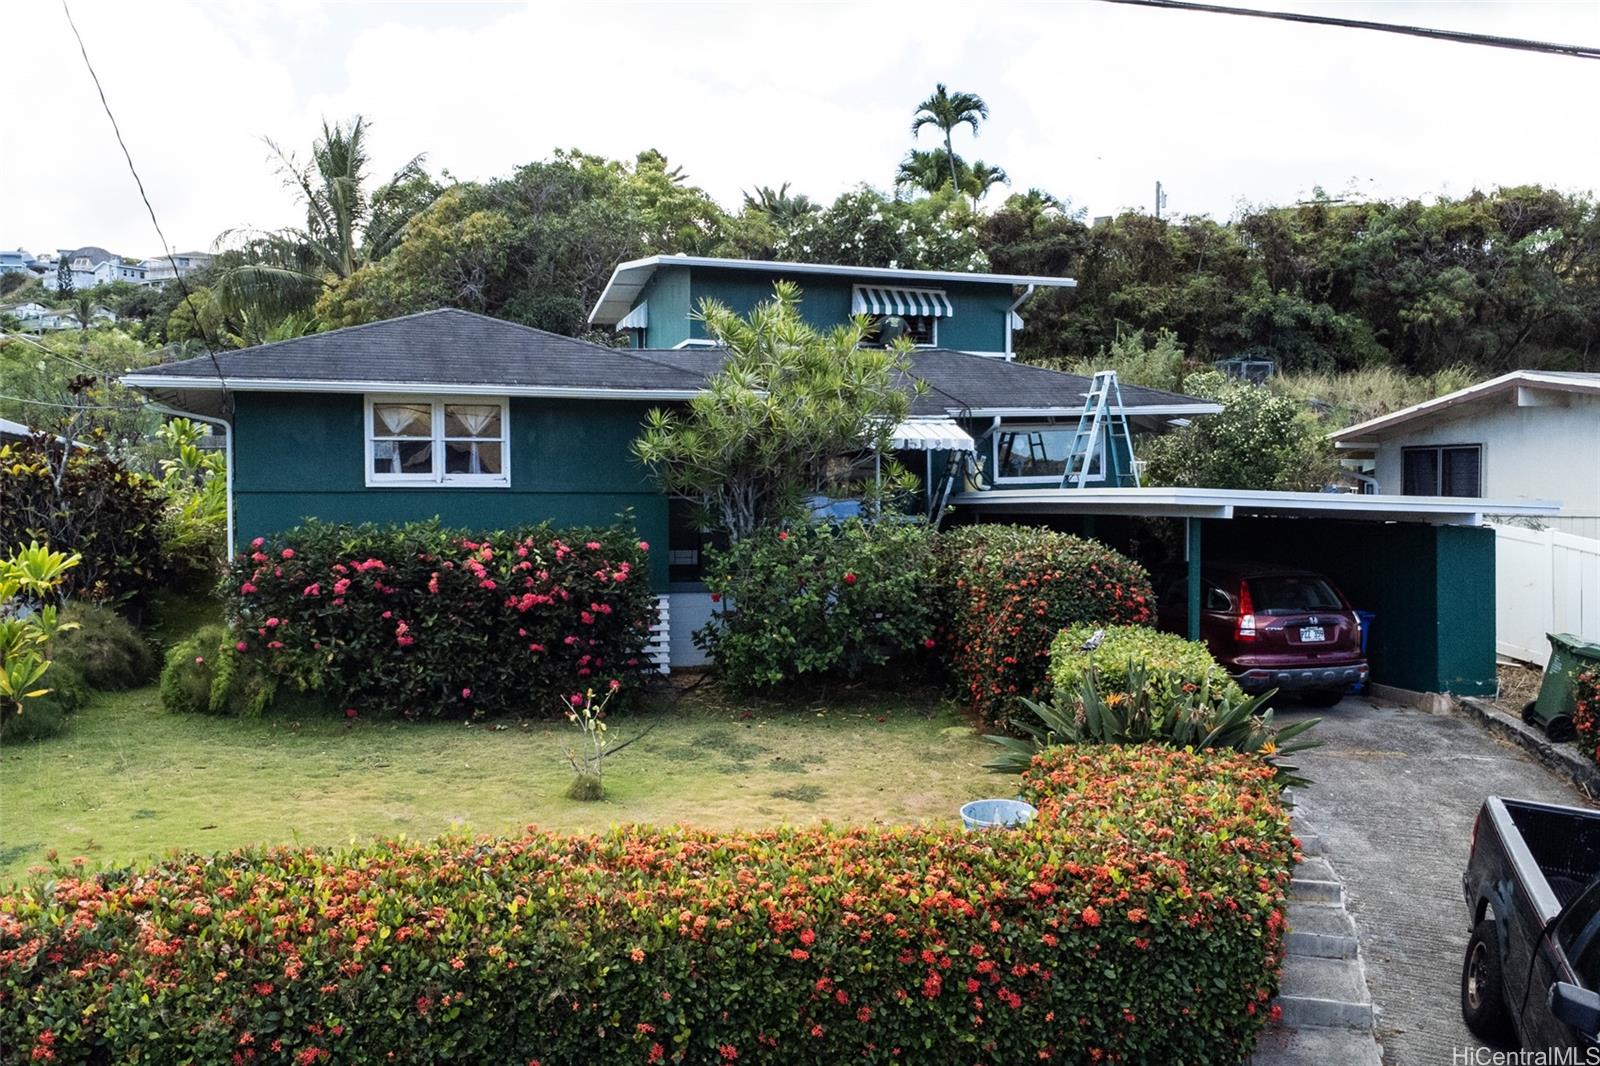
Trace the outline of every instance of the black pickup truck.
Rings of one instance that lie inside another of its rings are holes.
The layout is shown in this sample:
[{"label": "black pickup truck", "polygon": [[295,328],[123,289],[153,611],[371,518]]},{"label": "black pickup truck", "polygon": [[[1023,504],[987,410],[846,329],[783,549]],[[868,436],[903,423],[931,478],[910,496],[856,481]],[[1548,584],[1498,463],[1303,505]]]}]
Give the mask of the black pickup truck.
[{"label": "black pickup truck", "polygon": [[1535,1050],[1600,1048],[1600,824],[1600,811],[1489,797],[1477,817],[1463,887],[1473,929],[1463,964],[1461,987],[1462,1015],[1469,1029],[1487,1042]]}]

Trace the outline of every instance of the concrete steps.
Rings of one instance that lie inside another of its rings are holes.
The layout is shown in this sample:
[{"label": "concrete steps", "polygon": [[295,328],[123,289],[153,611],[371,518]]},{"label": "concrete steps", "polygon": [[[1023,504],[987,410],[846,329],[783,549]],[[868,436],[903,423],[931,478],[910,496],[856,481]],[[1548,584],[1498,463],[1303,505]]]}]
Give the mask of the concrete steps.
[{"label": "concrete steps", "polygon": [[1381,1054],[1374,1034],[1376,1018],[1360,956],[1356,926],[1345,905],[1344,885],[1323,853],[1319,837],[1306,829],[1296,811],[1295,832],[1305,859],[1296,868],[1290,886],[1283,972],[1277,1001],[1281,1017],[1261,1035],[1249,1066],[1308,1066],[1337,1063],[1352,1066],[1381,1066]]}]

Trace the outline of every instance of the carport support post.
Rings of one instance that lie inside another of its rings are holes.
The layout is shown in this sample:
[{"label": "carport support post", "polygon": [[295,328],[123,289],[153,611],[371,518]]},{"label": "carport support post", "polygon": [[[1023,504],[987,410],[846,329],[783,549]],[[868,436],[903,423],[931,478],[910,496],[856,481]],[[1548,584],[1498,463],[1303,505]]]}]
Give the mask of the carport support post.
[{"label": "carport support post", "polygon": [[1201,579],[1201,522],[1199,518],[1187,517],[1185,521],[1185,558],[1187,565],[1187,639],[1197,642],[1200,638]]}]

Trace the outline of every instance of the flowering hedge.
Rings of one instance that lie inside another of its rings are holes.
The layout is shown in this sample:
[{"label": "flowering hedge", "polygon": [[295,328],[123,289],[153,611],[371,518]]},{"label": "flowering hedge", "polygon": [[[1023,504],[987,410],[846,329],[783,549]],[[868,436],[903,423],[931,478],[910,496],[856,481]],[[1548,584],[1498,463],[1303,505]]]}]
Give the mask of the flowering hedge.
[{"label": "flowering hedge", "polygon": [[949,828],[788,828],[749,834],[620,827],[595,838],[528,830],[521,838],[377,843],[336,850],[284,847],[171,858],[148,867],[89,876],[64,868],[0,896],[0,1024],[13,1056],[61,1063],[168,1062],[818,1063],[1237,1062],[1246,1057],[1274,995],[1293,846],[1270,768],[1256,758],[1141,748],[1079,748],[1043,754],[1022,785],[1042,814],[1027,830],[976,835]]},{"label": "flowering hedge", "polygon": [[1102,624],[1147,623],[1152,619],[1154,597],[1146,570],[1101,543],[1036,527],[977,524],[943,535],[941,553],[949,619],[948,654],[958,682],[983,722],[1003,724],[1014,711],[1019,696],[1042,700],[1050,692],[1047,671],[1050,646],[1059,631],[1078,622]]},{"label": "flowering hedge", "polygon": [[270,671],[355,711],[429,715],[557,709],[556,703],[592,687],[622,686],[649,669],[645,649],[657,611],[646,568],[647,546],[627,527],[557,530],[545,525],[508,532],[469,534],[427,523],[393,527],[309,524],[270,539],[257,538],[231,564],[231,586],[238,652],[265,658]]},{"label": "flowering hedge", "polygon": [[1576,686],[1576,698],[1573,720],[1576,733],[1575,741],[1581,751],[1590,758],[1600,761],[1600,671],[1588,670],[1579,674]]},{"label": "flowering hedge", "polygon": [[704,581],[718,609],[712,621],[695,636],[712,657],[723,680],[742,687],[770,686],[805,676],[836,674],[854,678],[866,670],[934,648],[939,606],[932,584],[935,577],[932,532],[926,524],[902,521],[849,522],[756,532],[724,550],[712,552]]}]

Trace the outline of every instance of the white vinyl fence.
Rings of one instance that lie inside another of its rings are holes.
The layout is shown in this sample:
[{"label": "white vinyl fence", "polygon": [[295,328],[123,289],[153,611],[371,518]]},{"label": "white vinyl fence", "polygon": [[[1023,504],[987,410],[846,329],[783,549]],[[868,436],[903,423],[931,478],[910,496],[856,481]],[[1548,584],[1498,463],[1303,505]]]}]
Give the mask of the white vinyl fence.
[{"label": "white vinyl fence", "polygon": [[1496,525],[1496,628],[1497,650],[1501,655],[1542,666],[1549,660],[1548,633],[1569,633],[1600,642],[1600,541],[1547,529],[1533,530],[1515,526]]}]

